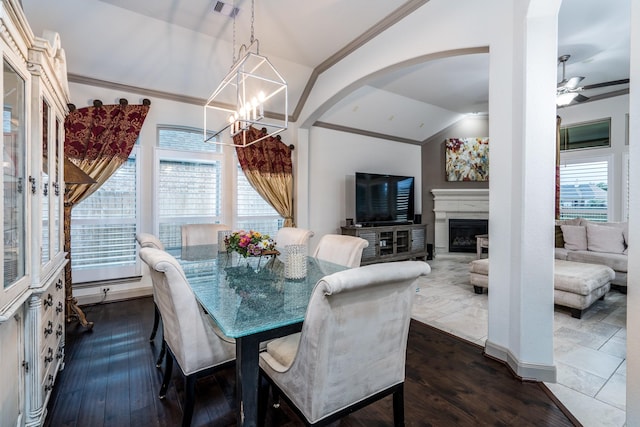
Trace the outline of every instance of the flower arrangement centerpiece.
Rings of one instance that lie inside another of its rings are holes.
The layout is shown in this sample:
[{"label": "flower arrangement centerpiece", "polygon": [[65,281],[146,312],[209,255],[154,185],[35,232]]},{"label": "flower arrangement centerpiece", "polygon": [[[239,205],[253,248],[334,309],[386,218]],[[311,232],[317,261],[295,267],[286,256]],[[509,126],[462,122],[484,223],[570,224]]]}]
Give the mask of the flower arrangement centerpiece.
[{"label": "flower arrangement centerpiece", "polygon": [[232,233],[226,237],[224,242],[228,252],[236,252],[245,257],[256,257],[275,253],[275,243],[268,234],[263,234],[259,232],[251,230],[249,231],[240,230]]}]

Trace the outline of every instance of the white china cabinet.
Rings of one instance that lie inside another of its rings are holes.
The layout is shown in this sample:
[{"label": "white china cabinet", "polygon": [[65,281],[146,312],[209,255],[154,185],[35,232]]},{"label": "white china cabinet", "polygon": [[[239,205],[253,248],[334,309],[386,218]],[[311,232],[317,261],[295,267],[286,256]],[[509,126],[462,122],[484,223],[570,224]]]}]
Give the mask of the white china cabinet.
[{"label": "white china cabinet", "polygon": [[3,380],[0,389],[0,426],[42,426],[46,415],[46,406],[58,372],[64,367],[65,300],[64,279],[65,254],[63,248],[62,210],[64,193],[63,160],[64,120],[69,98],[64,54],[57,33],[49,33],[36,37],[29,26],[17,0],[3,0],[0,15],[0,48],[3,60],[3,77],[0,84],[3,95],[3,171],[1,183],[3,208],[1,214],[4,236],[2,272],[3,283],[0,287],[0,368]]}]

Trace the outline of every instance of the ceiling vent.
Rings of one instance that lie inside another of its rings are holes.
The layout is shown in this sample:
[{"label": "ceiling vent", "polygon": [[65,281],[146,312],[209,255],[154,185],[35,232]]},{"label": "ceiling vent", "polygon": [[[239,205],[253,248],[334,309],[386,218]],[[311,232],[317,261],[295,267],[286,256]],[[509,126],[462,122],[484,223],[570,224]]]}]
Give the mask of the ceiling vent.
[{"label": "ceiling vent", "polygon": [[228,17],[232,18],[236,17],[239,11],[239,8],[225,3],[221,1],[216,1],[216,2],[213,8],[214,12],[216,12]]}]

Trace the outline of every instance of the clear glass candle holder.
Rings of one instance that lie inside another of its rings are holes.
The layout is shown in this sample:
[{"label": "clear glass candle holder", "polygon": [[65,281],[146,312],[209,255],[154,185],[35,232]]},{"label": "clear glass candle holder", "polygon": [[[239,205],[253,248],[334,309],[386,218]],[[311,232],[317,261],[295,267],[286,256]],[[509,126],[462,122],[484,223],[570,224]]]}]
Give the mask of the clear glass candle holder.
[{"label": "clear glass candle holder", "polygon": [[306,277],[307,273],[307,246],[303,244],[296,244],[294,245],[287,245],[284,247],[285,255],[284,259],[285,269],[285,278],[290,279],[301,279]]},{"label": "clear glass candle holder", "polygon": [[222,231],[218,231],[218,241],[217,239],[218,245],[218,252],[227,252],[227,248],[225,243],[225,239],[231,235],[232,231],[230,230],[220,230]]}]

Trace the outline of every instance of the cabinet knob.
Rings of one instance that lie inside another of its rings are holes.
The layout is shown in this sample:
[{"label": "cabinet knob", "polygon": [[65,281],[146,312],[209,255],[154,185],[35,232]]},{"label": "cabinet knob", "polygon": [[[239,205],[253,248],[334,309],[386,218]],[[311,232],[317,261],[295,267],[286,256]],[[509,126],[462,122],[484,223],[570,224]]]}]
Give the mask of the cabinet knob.
[{"label": "cabinet knob", "polygon": [[29,181],[31,184],[31,188],[32,194],[36,194],[37,190],[36,178],[29,176]]},{"label": "cabinet knob", "polygon": [[53,305],[53,298],[51,294],[48,294],[47,298],[45,299],[44,299],[43,303],[45,307],[45,310]]},{"label": "cabinet knob", "polygon": [[44,329],[44,333],[45,337],[46,337],[52,333],[53,331],[53,325],[51,321],[48,321],[47,327]]},{"label": "cabinet knob", "polygon": [[51,347],[49,347],[48,350],[47,355],[44,359],[45,365],[53,361],[53,351]]}]

